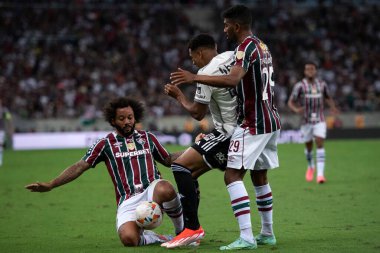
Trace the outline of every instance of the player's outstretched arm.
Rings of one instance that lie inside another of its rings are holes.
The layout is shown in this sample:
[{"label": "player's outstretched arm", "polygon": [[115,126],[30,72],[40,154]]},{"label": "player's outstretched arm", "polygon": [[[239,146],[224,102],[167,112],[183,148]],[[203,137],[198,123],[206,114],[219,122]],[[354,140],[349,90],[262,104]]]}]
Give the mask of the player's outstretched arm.
[{"label": "player's outstretched arm", "polygon": [[178,71],[171,73],[170,78],[172,84],[177,85],[188,83],[197,82],[216,87],[220,87],[233,88],[237,86],[240,81],[244,76],[246,72],[242,67],[238,66],[233,66],[230,71],[229,75],[212,76],[204,75],[196,75],[184,70],[179,68]]},{"label": "player's outstretched arm", "polygon": [[90,168],[90,164],[82,160],[80,160],[63,171],[58,177],[54,179],[49,182],[38,182],[30,184],[24,187],[32,192],[46,192],[52,190],[52,189],[70,182],[77,178],[85,171]]}]

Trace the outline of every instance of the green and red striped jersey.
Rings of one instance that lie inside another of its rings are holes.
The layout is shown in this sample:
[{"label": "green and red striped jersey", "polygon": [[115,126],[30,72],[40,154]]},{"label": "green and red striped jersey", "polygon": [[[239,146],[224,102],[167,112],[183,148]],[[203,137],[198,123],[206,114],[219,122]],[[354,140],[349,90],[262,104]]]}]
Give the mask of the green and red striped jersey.
[{"label": "green and red striped jersey", "polygon": [[324,113],[324,98],[330,98],[329,90],[327,84],[323,81],[317,78],[315,79],[313,83],[307,82],[309,81],[305,78],[300,81],[301,82],[296,83],[291,94],[290,98],[294,101],[298,101],[304,108],[304,112],[303,116],[305,124],[315,124],[319,122],[325,122]]},{"label": "green and red striped jersey", "polygon": [[259,39],[255,36],[248,36],[235,50],[235,65],[243,67],[246,73],[240,82],[237,87],[239,110],[238,124],[242,127],[248,127],[252,135],[271,133],[281,128],[280,117],[274,102],[274,85],[272,56],[267,46]]},{"label": "green and red striped jersey", "polygon": [[146,131],[139,131],[135,130],[131,136],[127,137],[120,136],[115,132],[110,133],[105,137],[97,140],[87,152],[82,159],[94,167],[100,162],[104,161],[115,188],[116,200],[118,205],[135,194],[140,193],[146,189],[154,180],[161,178],[160,173],[157,168],[156,161],[162,162],[170,155],[167,150],[163,147],[154,134]]}]

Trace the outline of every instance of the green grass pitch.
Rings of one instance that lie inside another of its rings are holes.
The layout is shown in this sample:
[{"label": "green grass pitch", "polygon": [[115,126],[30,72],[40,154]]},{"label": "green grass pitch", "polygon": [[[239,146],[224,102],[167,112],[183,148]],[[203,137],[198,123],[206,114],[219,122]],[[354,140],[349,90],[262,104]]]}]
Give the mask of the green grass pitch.
[{"label": "green grass pitch", "polygon": [[[269,172],[269,176],[274,198],[274,229],[279,243],[275,246],[259,246],[256,252],[380,252],[380,140],[345,141],[326,141],[326,184],[307,183],[303,178],[306,167],[302,144],[279,144],[280,168]],[[119,241],[115,228],[115,216],[116,206],[112,183],[103,164],[89,171],[73,182],[47,193],[31,193],[23,188],[27,184],[36,181],[46,181],[56,176],[65,168],[82,157],[86,150],[47,150],[45,151],[5,151],[4,164],[0,169],[0,252],[148,252],[165,252],[170,251],[157,245],[132,248],[124,248]],[[188,248],[169,250],[173,252],[219,252],[218,247],[229,243],[239,236],[238,226],[232,213],[227,192],[224,185],[222,172],[212,171],[200,178],[201,192],[200,220],[206,232],[206,236],[198,249]],[[254,233],[259,232],[260,220],[254,200],[254,191],[247,175],[245,182],[251,198],[252,221]],[[172,233],[173,229],[169,217],[164,217],[163,225],[156,230],[161,233]],[[174,182],[169,168],[159,167],[164,177]],[[167,146],[172,151],[182,149],[175,146]]]}]

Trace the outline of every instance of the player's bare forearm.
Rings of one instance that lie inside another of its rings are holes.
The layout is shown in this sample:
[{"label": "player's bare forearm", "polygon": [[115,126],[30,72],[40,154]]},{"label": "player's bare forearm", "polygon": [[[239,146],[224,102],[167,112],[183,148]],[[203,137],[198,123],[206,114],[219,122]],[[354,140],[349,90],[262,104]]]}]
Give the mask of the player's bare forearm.
[{"label": "player's bare forearm", "polygon": [[38,182],[27,185],[25,188],[28,189],[33,192],[46,192],[52,190],[52,189],[70,182],[79,177],[83,172],[89,168],[90,168],[90,164],[82,160],[80,160],[63,171],[58,177],[54,179],[49,182]]},{"label": "player's bare forearm", "polygon": [[327,98],[329,99],[326,99],[327,104],[328,104],[332,114],[338,114],[339,112],[339,111],[336,107],[334,100],[331,98]]},{"label": "player's bare forearm", "polygon": [[185,150],[181,151],[173,153],[172,153],[164,160],[162,164],[167,167],[170,167],[173,162],[185,152]]},{"label": "player's bare forearm", "polygon": [[294,112],[298,114],[303,112],[303,108],[299,106],[296,106],[296,105],[293,101],[292,99],[289,99],[288,103],[288,107]]},{"label": "player's bare forearm", "polygon": [[170,78],[172,84],[176,85],[180,85],[186,83],[190,83],[197,82],[216,87],[228,87],[226,88],[236,87],[239,82],[244,75],[245,74],[244,70],[240,67],[232,67],[230,74],[226,75],[215,76],[201,75],[196,75],[187,71],[183,70],[179,68],[178,71],[171,73]]}]

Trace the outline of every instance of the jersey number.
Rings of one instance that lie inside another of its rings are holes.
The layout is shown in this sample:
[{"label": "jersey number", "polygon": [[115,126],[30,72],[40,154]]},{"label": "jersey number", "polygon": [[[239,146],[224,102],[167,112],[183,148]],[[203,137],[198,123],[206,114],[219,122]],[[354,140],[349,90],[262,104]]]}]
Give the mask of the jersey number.
[{"label": "jersey number", "polygon": [[267,67],[263,67],[262,70],[263,83],[265,84],[262,95],[262,100],[268,100],[268,96],[267,87],[269,83],[270,85],[271,86],[275,86],[275,84],[273,78],[273,66],[265,66]]},{"label": "jersey number", "polygon": [[240,142],[238,141],[231,141],[230,143],[229,152],[233,152],[231,151],[235,152],[239,151]]}]

